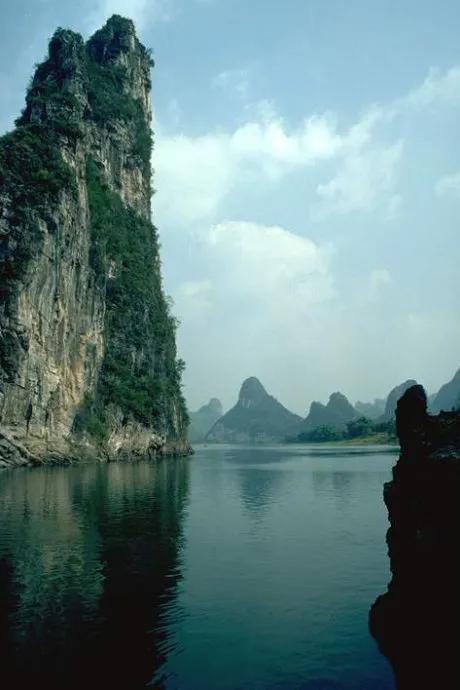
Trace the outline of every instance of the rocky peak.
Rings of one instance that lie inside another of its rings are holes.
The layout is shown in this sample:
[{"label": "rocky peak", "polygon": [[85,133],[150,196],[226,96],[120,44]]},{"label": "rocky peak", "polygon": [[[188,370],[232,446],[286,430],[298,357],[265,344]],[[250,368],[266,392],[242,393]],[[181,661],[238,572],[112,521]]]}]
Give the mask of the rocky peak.
[{"label": "rocky peak", "polygon": [[88,41],[87,48],[89,56],[101,65],[117,66],[119,68],[120,84],[124,92],[135,99],[139,99],[143,104],[146,117],[151,120],[151,113],[149,91],[151,86],[150,69],[154,64],[149,51],[137,39],[133,22],[129,19],[114,14],[102,28],[95,33]]},{"label": "rocky peak", "polygon": [[339,392],[333,392],[330,396],[327,407],[335,409],[338,412],[342,412],[346,414],[355,414],[355,410],[346,397],[346,396]]},{"label": "rocky peak", "polygon": [[433,412],[439,412],[443,410],[447,411],[458,408],[460,407],[460,368],[451,380],[447,383],[443,385],[435,396],[431,406]]},{"label": "rocky peak", "polygon": [[256,377],[250,377],[243,382],[239,394],[239,403],[244,408],[254,407],[260,404],[268,395],[264,387]]},{"label": "rocky peak", "polygon": [[321,402],[315,401],[311,402],[309,413],[307,417],[303,422],[302,431],[310,431],[320,426],[342,427],[357,416],[357,412],[348,400],[345,395],[339,392],[335,392],[330,395],[327,405],[323,405]]},{"label": "rocky peak", "polygon": [[207,406],[206,406],[210,412],[221,415],[223,410],[222,405],[222,404],[219,399],[215,398],[211,398]]}]

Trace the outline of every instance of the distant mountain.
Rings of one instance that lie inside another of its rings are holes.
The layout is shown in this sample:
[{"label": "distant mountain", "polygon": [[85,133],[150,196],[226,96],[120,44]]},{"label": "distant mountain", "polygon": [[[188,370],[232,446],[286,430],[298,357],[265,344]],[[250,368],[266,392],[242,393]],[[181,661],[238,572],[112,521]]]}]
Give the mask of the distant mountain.
[{"label": "distant mountain", "polygon": [[221,402],[216,398],[212,398],[207,404],[202,406],[199,410],[189,413],[190,420],[190,424],[188,432],[188,440],[193,443],[198,443],[203,441],[207,433],[215,423],[223,414],[223,410]]},{"label": "distant mountain", "polygon": [[415,385],[417,385],[417,381],[410,379],[392,389],[389,394],[386,401],[385,408],[383,415],[379,419],[379,421],[390,421],[395,419],[396,410],[396,406],[398,401],[408,389]]},{"label": "distant mountain", "polygon": [[308,416],[302,423],[298,433],[305,433],[322,426],[340,429],[344,428],[347,423],[359,416],[357,411],[343,394],[339,392],[331,393],[327,406],[317,401],[312,402],[310,408]]},{"label": "distant mountain", "polygon": [[290,412],[278,401],[268,393],[257,378],[252,377],[245,380],[241,387],[238,401],[234,407],[217,421],[206,436],[206,441],[220,443],[265,443],[282,441],[287,436],[295,432],[302,418]]},{"label": "distant mountain", "polygon": [[460,368],[455,374],[451,381],[442,386],[432,401],[430,406],[431,412],[437,414],[442,410],[447,411],[460,407]]},{"label": "distant mountain", "polygon": [[360,415],[372,420],[376,419],[382,416],[384,412],[385,408],[385,400],[377,398],[372,402],[365,402],[357,401],[354,406],[356,410]]}]

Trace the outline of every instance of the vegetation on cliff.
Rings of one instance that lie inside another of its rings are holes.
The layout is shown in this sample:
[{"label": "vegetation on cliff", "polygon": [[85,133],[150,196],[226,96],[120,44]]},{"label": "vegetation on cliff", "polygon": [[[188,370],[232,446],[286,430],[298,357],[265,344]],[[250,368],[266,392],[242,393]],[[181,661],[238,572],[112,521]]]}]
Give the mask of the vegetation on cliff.
[{"label": "vegetation on cliff", "polygon": [[108,432],[105,413],[108,404],[113,404],[143,424],[173,430],[173,423],[167,401],[173,396],[180,396],[184,418],[186,414],[185,404],[180,391],[181,376],[184,365],[183,361],[176,358],[175,333],[177,322],[171,314],[162,289],[157,231],[152,223],[124,205],[119,196],[106,186],[94,160],[88,159],[86,177],[91,222],[92,262],[99,283],[105,291],[106,313],[106,350],[95,396],[87,401],[88,412],[80,412],[78,424],[103,440]]},{"label": "vegetation on cliff", "polygon": [[[16,451],[12,440],[11,457],[25,458],[22,448],[34,444],[34,452],[49,454],[54,433],[53,420],[59,418],[61,438],[54,445],[59,456],[70,440],[91,439],[96,448],[107,444],[114,435],[113,454],[123,446],[128,454],[176,448],[187,450],[186,431],[189,420],[180,382],[184,364],[177,356],[175,339],[177,324],[162,286],[158,234],[150,219],[152,134],[149,98],[151,54],[138,40],[131,21],[115,15],[85,43],[79,34],[58,28],[50,42],[48,58],[37,67],[27,93],[25,106],[14,131],[0,138],[0,296],[3,302],[0,317],[0,396],[8,400],[8,416],[0,419],[3,428],[14,426],[22,445]],[[21,312],[23,308],[37,315],[37,324]],[[140,424],[144,436],[138,441]],[[26,363],[33,357],[33,368]]]}]

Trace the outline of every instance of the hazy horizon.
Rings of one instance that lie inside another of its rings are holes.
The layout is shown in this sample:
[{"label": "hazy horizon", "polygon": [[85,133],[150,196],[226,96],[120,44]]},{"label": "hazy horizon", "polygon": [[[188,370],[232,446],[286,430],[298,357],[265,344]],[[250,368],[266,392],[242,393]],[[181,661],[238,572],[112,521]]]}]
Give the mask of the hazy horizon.
[{"label": "hazy horizon", "polygon": [[292,411],[305,415],[312,400],[326,402],[332,391],[341,390],[352,403],[386,396],[392,387],[412,377],[432,393],[451,378],[460,365],[459,279],[460,145],[460,49],[458,41],[460,6],[452,0],[441,3],[390,0],[381,6],[360,1],[291,0],[287,3],[234,0],[122,0],[82,1],[77,8],[67,0],[20,0],[6,3],[2,13],[0,134],[11,128],[22,107],[34,64],[44,58],[48,39],[59,25],[90,35],[114,12],[133,18],[142,42],[154,50],[153,98],[155,138],[153,218],[160,231],[165,289],[174,298],[180,355],[186,360],[185,392],[192,411],[217,396],[227,410],[235,403],[242,380],[256,375],[268,391]]}]

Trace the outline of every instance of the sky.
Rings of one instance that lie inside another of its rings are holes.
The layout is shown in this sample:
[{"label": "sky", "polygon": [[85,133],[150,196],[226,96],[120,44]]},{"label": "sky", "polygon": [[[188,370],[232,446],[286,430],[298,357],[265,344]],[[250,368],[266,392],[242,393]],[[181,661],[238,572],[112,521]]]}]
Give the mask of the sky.
[{"label": "sky", "polygon": [[456,0],[104,0],[1,0],[0,47],[0,133],[10,130],[23,105],[25,90],[35,63],[45,57],[48,39],[59,25],[90,35],[114,12],[134,19],[142,43],[153,49],[154,173],[153,219],[160,232],[165,290],[174,298],[174,312],[181,323],[178,332],[179,355],[186,360],[185,391],[191,410],[218,396],[226,409],[235,402],[242,380],[257,375],[268,391],[293,411],[305,415],[312,400],[326,401],[332,391],[341,390],[352,402],[386,396],[392,386],[413,377],[434,393],[460,365],[460,42],[460,3]]}]

